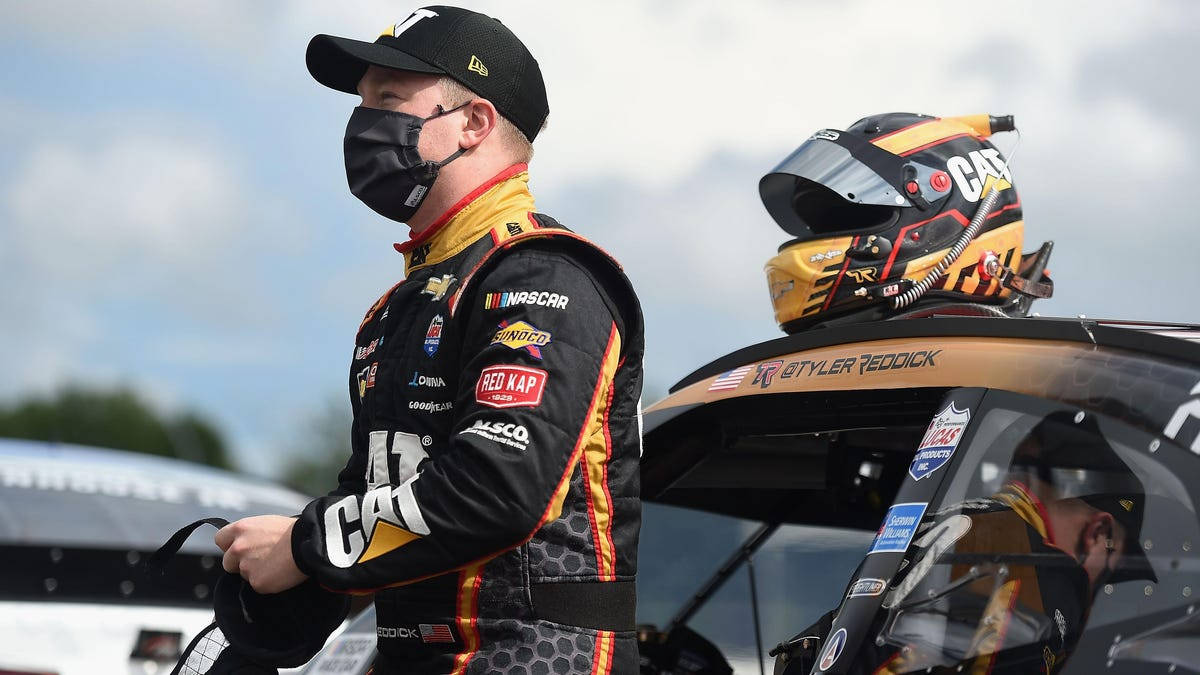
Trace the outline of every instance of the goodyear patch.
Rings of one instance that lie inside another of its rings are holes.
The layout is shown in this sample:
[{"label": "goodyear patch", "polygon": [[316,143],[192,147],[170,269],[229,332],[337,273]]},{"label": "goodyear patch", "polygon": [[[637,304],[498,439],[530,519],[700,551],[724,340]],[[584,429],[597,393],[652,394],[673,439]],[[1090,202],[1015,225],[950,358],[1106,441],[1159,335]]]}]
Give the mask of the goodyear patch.
[{"label": "goodyear patch", "polygon": [[502,345],[514,350],[525,350],[532,356],[538,359],[542,358],[541,348],[550,343],[552,336],[551,332],[541,330],[526,321],[521,320],[511,323],[506,321],[499,324],[498,329],[490,344],[495,345]]},{"label": "goodyear patch", "polygon": [[970,420],[970,409],[958,410],[952,402],[933,418],[918,448],[915,456],[909,468],[909,473],[916,481],[927,477],[947,463],[951,458]]}]

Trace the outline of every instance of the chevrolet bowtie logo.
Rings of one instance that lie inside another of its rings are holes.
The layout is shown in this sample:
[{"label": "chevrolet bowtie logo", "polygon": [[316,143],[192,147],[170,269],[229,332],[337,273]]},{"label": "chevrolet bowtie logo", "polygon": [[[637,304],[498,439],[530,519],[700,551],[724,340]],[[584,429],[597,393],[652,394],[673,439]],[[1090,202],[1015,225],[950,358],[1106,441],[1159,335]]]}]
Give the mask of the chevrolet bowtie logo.
[{"label": "chevrolet bowtie logo", "polygon": [[438,301],[442,299],[457,280],[455,276],[449,274],[445,274],[438,278],[430,278],[421,292],[423,294],[428,294],[432,296],[431,301]]}]

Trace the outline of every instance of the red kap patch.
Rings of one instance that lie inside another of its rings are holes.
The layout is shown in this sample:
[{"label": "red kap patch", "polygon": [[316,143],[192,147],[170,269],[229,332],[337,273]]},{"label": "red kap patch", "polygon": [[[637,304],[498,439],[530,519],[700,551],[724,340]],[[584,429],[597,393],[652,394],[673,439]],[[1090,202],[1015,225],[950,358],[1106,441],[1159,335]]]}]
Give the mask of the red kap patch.
[{"label": "red kap patch", "polygon": [[534,407],[540,405],[547,378],[547,372],[541,369],[508,365],[496,365],[483,368],[476,385],[476,403],[495,408]]}]

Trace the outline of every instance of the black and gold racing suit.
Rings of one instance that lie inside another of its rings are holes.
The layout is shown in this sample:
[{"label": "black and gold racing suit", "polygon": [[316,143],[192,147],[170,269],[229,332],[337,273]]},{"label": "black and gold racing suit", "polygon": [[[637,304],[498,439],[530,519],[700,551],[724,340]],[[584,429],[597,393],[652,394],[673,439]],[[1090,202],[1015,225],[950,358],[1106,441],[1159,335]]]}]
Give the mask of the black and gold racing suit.
[{"label": "black and gold racing suit", "polygon": [[353,451],[334,492],[307,505],[296,526],[291,544],[298,566],[330,590],[376,594],[379,651],[375,673],[633,672],[638,667],[634,627],[636,554],[640,519],[638,468],[640,449],[638,400],[642,381],[642,325],[636,297],[619,266],[598,248],[535,211],[524,165],[515,165],[479,188],[420,236],[396,247],[405,255],[407,276],[373,305],[359,328],[350,376]]}]

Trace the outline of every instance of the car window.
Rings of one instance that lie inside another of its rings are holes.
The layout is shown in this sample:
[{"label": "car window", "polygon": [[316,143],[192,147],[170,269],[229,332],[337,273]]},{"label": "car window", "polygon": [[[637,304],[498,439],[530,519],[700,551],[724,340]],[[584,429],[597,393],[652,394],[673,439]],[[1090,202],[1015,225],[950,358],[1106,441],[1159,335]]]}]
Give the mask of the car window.
[{"label": "car window", "polygon": [[[790,525],[781,526],[753,556],[764,657],[774,645],[789,638],[838,605],[851,574],[871,543],[875,531]],[[762,523],[683,508],[644,504],[638,576],[638,621],[663,628]],[[743,564],[686,624],[718,647],[737,672],[757,672],[753,612],[747,567]],[[765,658],[766,668],[771,669],[771,658]]]}]

